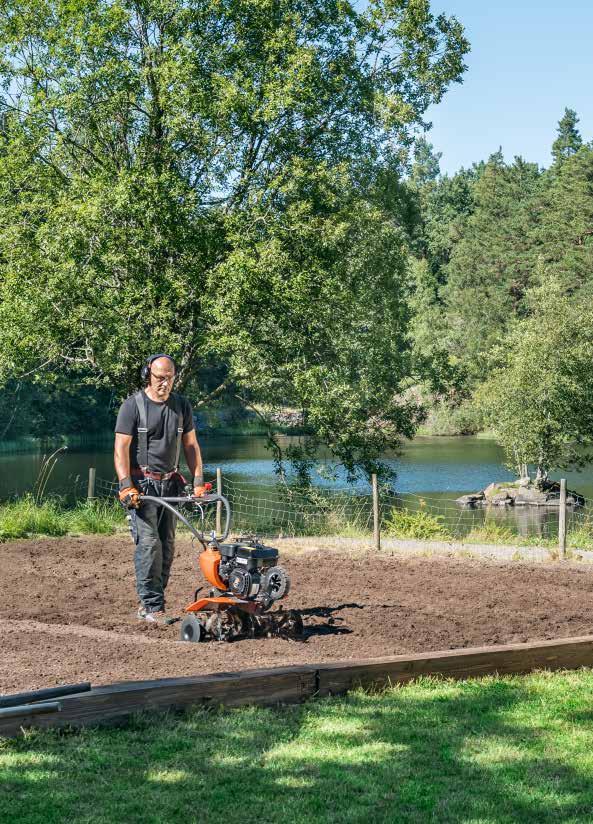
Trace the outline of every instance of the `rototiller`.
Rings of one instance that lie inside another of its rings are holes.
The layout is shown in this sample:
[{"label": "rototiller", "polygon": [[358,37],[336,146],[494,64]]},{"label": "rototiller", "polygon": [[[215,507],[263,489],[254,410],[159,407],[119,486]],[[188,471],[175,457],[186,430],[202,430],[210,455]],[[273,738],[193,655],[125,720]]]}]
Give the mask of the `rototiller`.
[{"label": "rototiller", "polygon": [[[303,634],[302,618],[296,610],[269,610],[274,604],[288,594],[290,587],[289,575],[278,563],[279,550],[264,545],[255,539],[224,543],[230,532],[231,514],[229,501],[222,495],[208,494],[200,498],[189,495],[173,497],[141,496],[142,500],[151,501],[170,510],[190,531],[202,546],[198,559],[200,570],[212,588],[207,596],[197,597],[202,587],[195,590],[193,602],[184,608],[180,632],[181,641],[197,642],[212,638],[222,642],[241,637],[274,636],[297,638]],[[225,525],[220,536],[212,532],[207,541],[204,532],[205,508],[221,504],[225,511]],[[198,530],[192,522],[192,517],[201,519],[202,531]],[[181,512],[181,507],[186,509],[188,517]]]}]

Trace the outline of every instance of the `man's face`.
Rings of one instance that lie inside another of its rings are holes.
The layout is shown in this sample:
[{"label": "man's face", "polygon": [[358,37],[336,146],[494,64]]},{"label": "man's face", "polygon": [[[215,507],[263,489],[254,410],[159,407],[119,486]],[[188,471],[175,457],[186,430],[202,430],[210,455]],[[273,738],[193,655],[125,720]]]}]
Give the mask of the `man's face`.
[{"label": "man's face", "polygon": [[175,368],[172,362],[169,358],[158,358],[151,364],[150,379],[150,385],[151,389],[158,398],[159,401],[166,401],[170,395],[175,376]]}]

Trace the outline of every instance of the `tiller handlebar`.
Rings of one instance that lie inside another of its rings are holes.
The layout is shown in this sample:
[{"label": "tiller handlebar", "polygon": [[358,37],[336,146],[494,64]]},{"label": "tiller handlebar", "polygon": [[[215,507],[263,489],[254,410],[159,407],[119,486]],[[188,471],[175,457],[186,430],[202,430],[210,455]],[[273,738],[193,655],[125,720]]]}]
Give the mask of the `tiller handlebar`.
[{"label": "tiller handlebar", "polygon": [[225,511],[225,522],[223,531],[220,536],[215,536],[217,541],[224,541],[230,532],[231,520],[231,511],[229,501],[225,496],[216,494],[206,495],[199,497],[192,495],[180,496],[162,497],[140,494],[140,501],[150,501],[171,511],[190,531],[195,538],[205,547],[207,543],[203,533],[199,533],[194,526],[173,504],[190,504],[196,509],[200,511],[203,517],[204,511],[201,505],[221,503]]}]

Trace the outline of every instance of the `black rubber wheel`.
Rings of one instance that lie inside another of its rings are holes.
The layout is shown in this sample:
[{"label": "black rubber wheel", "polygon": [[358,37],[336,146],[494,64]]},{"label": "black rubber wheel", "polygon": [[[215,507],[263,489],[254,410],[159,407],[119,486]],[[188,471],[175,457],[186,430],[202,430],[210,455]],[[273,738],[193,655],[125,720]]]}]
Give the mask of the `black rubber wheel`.
[{"label": "black rubber wheel", "polygon": [[180,640],[191,643],[197,643],[204,639],[204,628],[201,622],[195,615],[190,613],[183,619],[180,630]]},{"label": "black rubber wheel", "polygon": [[290,590],[290,579],[284,568],[279,566],[269,567],[265,577],[263,589],[269,597],[274,601],[286,596]]}]

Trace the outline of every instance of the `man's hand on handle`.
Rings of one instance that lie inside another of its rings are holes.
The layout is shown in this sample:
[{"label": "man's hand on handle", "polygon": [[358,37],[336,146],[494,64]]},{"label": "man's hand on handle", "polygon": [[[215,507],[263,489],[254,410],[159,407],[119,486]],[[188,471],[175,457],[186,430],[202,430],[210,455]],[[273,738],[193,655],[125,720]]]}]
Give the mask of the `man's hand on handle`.
[{"label": "man's hand on handle", "polygon": [[204,483],[202,478],[195,477],[193,484],[193,495],[196,497],[202,497],[210,493],[212,489],[212,483]]},{"label": "man's hand on handle", "polygon": [[128,486],[119,490],[119,500],[127,509],[136,509],[140,507],[141,503],[139,490],[133,486]]}]

